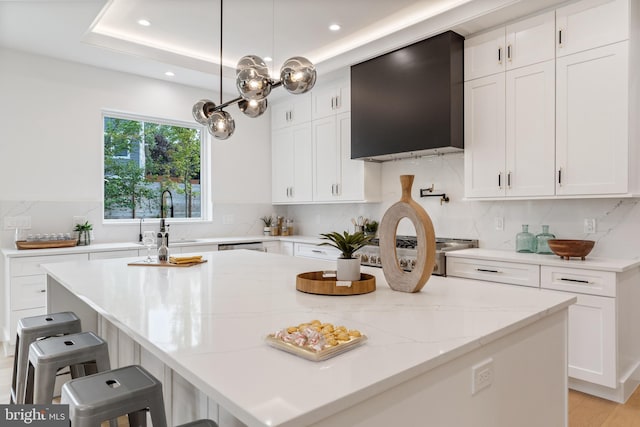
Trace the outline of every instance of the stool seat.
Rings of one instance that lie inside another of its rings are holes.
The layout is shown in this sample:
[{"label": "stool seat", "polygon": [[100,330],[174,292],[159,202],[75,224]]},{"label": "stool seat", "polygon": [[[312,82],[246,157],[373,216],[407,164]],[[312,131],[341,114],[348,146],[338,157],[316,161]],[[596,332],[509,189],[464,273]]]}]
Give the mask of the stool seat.
[{"label": "stool seat", "polygon": [[123,415],[129,415],[130,425],[146,425],[146,408],[150,411],[153,427],[167,427],[162,391],[162,384],[141,366],[132,365],[72,380],[64,384],[62,388],[61,403],[69,405],[69,418],[73,427],[98,427],[102,421],[116,418]]},{"label": "stool seat", "polygon": [[205,419],[201,419],[203,420],[199,420],[193,421],[176,427],[218,427],[218,424],[211,420]]},{"label": "stool seat", "polygon": [[81,332],[81,323],[79,318],[72,312],[61,312],[37,316],[27,317],[19,319],[17,326],[17,335],[16,339],[10,403],[15,404],[23,404],[27,373],[29,348],[32,343],[40,339],[55,336],[77,333]]},{"label": "stool seat", "polygon": [[27,371],[27,384],[25,390],[24,402],[28,404],[50,404],[53,398],[56,374],[59,369],[70,366],[73,378],[81,377],[86,375],[84,364],[94,363],[98,372],[106,371],[110,369],[108,349],[107,343],[92,332],[83,332],[81,333],[49,338],[32,343],[29,352],[29,361]]}]

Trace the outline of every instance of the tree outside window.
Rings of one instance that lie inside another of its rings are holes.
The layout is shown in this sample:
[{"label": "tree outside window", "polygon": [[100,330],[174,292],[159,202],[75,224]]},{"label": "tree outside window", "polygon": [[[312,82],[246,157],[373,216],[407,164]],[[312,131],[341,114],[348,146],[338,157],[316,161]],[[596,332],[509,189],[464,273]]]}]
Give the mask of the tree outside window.
[{"label": "tree outside window", "polygon": [[116,116],[104,115],[104,219],[160,218],[160,201],[162,192],[168,189],[173,195],[174,217],[202,219],[201,176],[202,134],[200,129],[187,126]]}]

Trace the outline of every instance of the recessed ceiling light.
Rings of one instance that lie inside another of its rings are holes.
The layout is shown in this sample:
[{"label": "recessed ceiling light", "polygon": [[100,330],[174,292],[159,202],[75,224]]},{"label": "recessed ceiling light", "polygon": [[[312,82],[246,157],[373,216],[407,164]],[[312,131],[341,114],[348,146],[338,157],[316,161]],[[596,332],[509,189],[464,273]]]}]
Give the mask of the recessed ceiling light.
[{"label": "recessed ceiling light", "polygon": [[169,71],[165,72],[165,75],[171,77],[175,76],[175,72],[174,74],[172,71]]},{"label": "recessed ceiling light", "polygon": [[266,56],[263,58],[265,62],[272,62],[273,59],[271,57],[267,56]]},{"label": "recessed ceiling light", "polygon": [[144,26],[146,27],[151,25],[151,22],[149,20],[145,19],[139,19],[137,22],[139,25]]},{"label": "recessed ceiling light", "polygon": [[333,31],[337,31],[341,29],[341,26],[338,24],[331,24],[329,27],[330,30]]}]

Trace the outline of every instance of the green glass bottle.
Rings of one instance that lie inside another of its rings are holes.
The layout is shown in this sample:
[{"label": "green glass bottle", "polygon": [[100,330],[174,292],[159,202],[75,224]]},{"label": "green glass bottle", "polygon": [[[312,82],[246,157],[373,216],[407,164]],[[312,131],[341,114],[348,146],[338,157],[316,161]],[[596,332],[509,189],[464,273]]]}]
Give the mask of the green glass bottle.
[{"label": "green glass bottle", "polygon": [[516,251],[523,253],[536,253],[536,239],[534,235],[528,231],[528,225],[523,223],[522,227],[522,231],[516,235]]},{"label": "green glass bottle", "polygon": [[537,244],[536,253],[541,254],[554,254],[550,249],[548,244],[548,240],[556,238],[554,234],[549,233],[549,225],[542,225],[542,232],[536,236],[536,240]]}]

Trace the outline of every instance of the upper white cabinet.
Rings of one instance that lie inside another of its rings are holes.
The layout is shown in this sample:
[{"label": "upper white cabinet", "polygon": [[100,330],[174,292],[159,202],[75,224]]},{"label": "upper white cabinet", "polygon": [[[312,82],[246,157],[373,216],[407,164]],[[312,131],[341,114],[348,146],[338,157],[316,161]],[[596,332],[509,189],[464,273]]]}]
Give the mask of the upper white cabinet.
[{"label": "upper white cabinet", "polygon": [[350,111],[350,90],[348,82],[338,82],[312,90],[312,116],[314,120],[345,112]]},{"label": "upper white cabinet", "polygon": [[362,201],[379,201],[381,197],[380,190],[380,177],[381,165],[377,163],[367,162],[351,159],[351,117],[349,112],[333,117],[327,117],[313,121],[314,167],[314,201],[321,202]]},{"label": "upper white cabinet", "polygon": [[[554,27],[553,13],[547,13],[511,25],[492,33],[505,32],[506,55],[504,71],[465,81],[465,195],[471,198],[524,197],[554,194],[554,129],[555,80],[553,31]],[[481,46],[487,34],[479,36],[480,44],[472,38],[466,41],[472,50],[477,46]],[[475,71],[481,70],[489,67],[478,66]]]},{"label": "upper white cabinet", "polygon": [[628,41],[614,44],[561,57],[557,61],[557,89],[556,160],[557,164],[556,195],[622,194],[628,192],[629,156],[629,92]]},{"label": "upper white cabinet", "polygon": [[464,58],[465,66],[464,77],[466,81],[549,60],[554,59],[554,35],[555,21],[553,12],[548,12],[465,40],[465,47]]},{"label": "upper white cabinet", "polygon": [[629,0],[584,0],[579,2],[570,4],[556,10],[556,53],[557,57],[573,54],[585,50],[603,46],[628,39],[630,27]]},{"label": "upper white cabinet", "polygon": [[272,122],[272,130],[293,126],[308,122],[311,120],[311,94],[309,93],[297,95],[288,96],[280,102],[271,106]]},{"label": "upper white cabinet", "polygon": [[381,164],[351,159],[351,138],[349,85],[347,79],[316,85],[311,93],[309,123],[294,125],[283,121],[282,117],[288,117],[286,113],[288,107],[279,104],[273,107],[272,152],[272,202],[276,204],[311,203],[364,202],[380,202],[381,174]]},{"label": "upper white cabinet", "polygon": [[272,203],[295,203],[312,201],[312,143],[311,122],[299,125],[272,131]]},{"label": "upper white cabinet", "polygon": [[[640,89],[630,81],[639,62],[634,53],[639,48],[629,29],[640,26],[640,3],[628,0],[583,0],[478,36],[468,38],[465,42],[465,194],[467,198],[499,198],[598,197],[627,196],[637,194],[640,185],[640,173],[636,172],[638,156],[634,141],[640,133],[640,123],[629,118],[637,116],[637,100],[640,96]],[[500,47],[500,64],[496,65],[495,56],[489,61],[489,46]],[[504,107],[498,103],[504,91]],[[504,108],[504,127],[500,118]],[[504,90],[500,86],[504,74]],[[504,142],[504,158],[500,149]],[[500,32],[504,30],[504,43]]]}]

